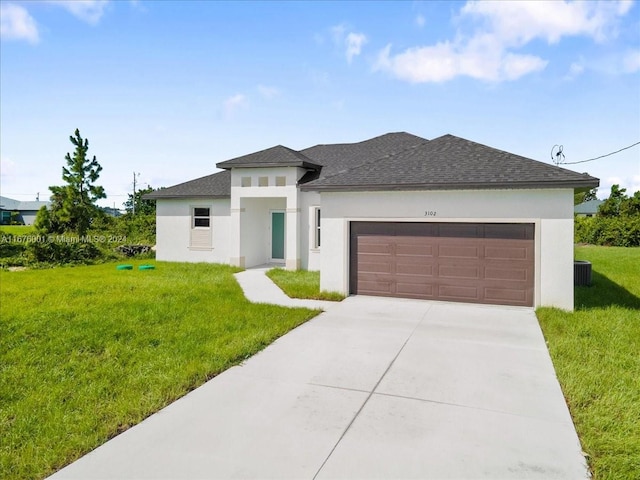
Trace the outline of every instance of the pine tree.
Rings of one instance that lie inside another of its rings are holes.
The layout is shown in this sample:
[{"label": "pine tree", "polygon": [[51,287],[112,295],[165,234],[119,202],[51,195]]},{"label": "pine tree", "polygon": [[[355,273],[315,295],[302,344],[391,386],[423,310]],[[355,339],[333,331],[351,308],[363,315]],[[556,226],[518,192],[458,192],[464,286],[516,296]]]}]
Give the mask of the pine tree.
[{"label": "pine tree", "polygon": [[106,197],[103,187],[95,185],[102,169],[95,156],[90,161],[87,157],[89,144],[88,140],[82,138],[77,128],[69,140],[76,147],[72,157],[68,152],[65,157],[66,165],[62,169],[62,178],[67,185],[48,187],[52,193],[49,226],[50,230],[59,233],[66,231],[74,232],[80,235],[85,235],[90,226],[93,219],[102,214],[101,210],[96,206],[96,201]]}]

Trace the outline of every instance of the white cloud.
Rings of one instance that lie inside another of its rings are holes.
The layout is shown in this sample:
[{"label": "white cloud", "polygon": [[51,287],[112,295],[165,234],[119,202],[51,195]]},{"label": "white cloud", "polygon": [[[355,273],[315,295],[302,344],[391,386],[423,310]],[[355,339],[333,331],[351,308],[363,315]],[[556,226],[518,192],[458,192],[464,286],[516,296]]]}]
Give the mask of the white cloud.
[{"label": "white cloud", "polygon": [[351,64],[353,57],[361,53],[362,46],[367,42],[367,38],[364,34],[351,32],[347,36],[345,41],[346,43],[346,54],[347,62]]},{"label": "white cloud", "polygon": [[421,14],[418,14],[415,19],[415,22],[417,26],[421,28],[425,25],[426,21],[425,17]]},{"label": "white cloud", "polygon": [[258,85],[258,90],[262,97],[266,99],[271,99],[279,95],[280,94],[280,90],[274,87],[262,85]]},{"label": "white cloud", "polygon": [[16,162],[15,162],[10,159],[6,157],[0,157],[0,176],[5,177],[14,176],[17,172],[17,166]]},{"label": "white cloud", "polygon": [[243,94],[238,93],[226,99],[223,103],[224,110],[226,114],[232,114],[240,109],[244,109],[248,108],[249,104],[247,97]]},{"label": "white cloud", "polygon": [[630,51],[626,53],[623,59],[623,71],[626,73],[634,73],[640,71],[640,50],[636,50],[634,51]]},{"label": "white cloud", "polygon": [[374,69],[391,71],[397,78],[413,83],[433,82],[437,83],[447,81],[461,75],[487,81],[514,80],[529,73],[544,69],[548,63],[538,57],[530,55],[523,55],[487,50],[480,50],[467,46],[461,48],[454,44],[446,42],[432,46],[413,48],[394,56],[390,55],[390,45],[381,51]]},{"label": "white cloud", "polygon": [[495,2],[475,1],[468,1],[460,12],[464,15],[474,16],[485,21],[489,29],[511,46],[523,45],[536,38],[541,38],[551,44],[556,43],[564,36],[587,35],[598,41],[603,41],[615,34],[616,18],[626,14],[631,6],[631,2],[621,1],[607,1],[573,2],[553,0],[539,1]]},{"label": "white cloud", "polygon": [[340,24],[330,28],[331,34],[334,44],[341,48],[345,48],[345,55],[348,63],[352,62],[353,58],[361,53],[363,45],[367,43],[368,40],[365,34],[349,31],[348,27],[344,24]]},{"label": "white cloud", "polygon": [[82,21],[94,25],[98,23],[103,15],[108,4],[108,0],[49,0],[49,3],[60,6]]},{"label": "white cloud", "polygon": [[0,3],[0,38],[10,40],[24,40],[33,44],[38,43],[39,39],[39,34],[36,22],[24,7],[10,3]]},{"label": "white cloud", "polygon": [[[460,12],[460,20],[469,20],[475,29],[471,36],[460,30],[453,40],[440,42],[434,45],[412,47],[392,55],[390,44],[380,51],[373,70],[388,71],[399,79],[414,83],[447,81],[459,76],[466,76],[476,79],[493,82],[515,80],[525,75],[545,69],[548,62],[544,59],[530,54],[521,54],[516,51],[534,40],[542,40],[550,44],[558,43],[563,37],[581,35],[590,37],[596,41],[603,42],[616,35],[617,18],[629,12],[630,3],[625,1],[582,2],[550,1],[486,2],[473,0],[466,3]],[[625,68],[631,71],[638,69],[636,56],[631,53],[625,61]],[[582,67],[577,64],[571,68],[570,75],[579,75]]]},{"label": "white cloud", "polygon": [[581,62],[573,62],[570,67],[568,73],[564,76],[565,80],[570,80],[574,79],[579,76],[584,72],[585,68],[584,64]]}]

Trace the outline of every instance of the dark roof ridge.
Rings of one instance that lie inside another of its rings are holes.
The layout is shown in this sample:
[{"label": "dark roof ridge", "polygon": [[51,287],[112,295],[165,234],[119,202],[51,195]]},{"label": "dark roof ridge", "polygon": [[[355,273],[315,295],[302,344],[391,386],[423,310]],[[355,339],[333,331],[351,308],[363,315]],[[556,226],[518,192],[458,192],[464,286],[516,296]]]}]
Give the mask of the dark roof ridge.
[{"label": "dark roof ridge", "polygon": [[[387,154],[381,157],[370,160],[365,161],[355,165],[349,167],[333,174],[322,177],[323,180],[332,178],[336,176],[342,175],[347,172],[351,170],[359,168],[366,165],[370,165],[392,157],[399,154],[410,150],[416,148],[430,141],[424,138],[425,141],[408,147],[393,153]],[[379,138],[378,136],[373,138]],[[402,133],[407,133],[405,132],[399,132]],[[381,137],[385,135],[381,135]]]},{"label": "dark roof ridge", "polygon": [[[357,142],[331,143],[327,143],[317,144],[303,149],[300,151],[309,150],[318,147],[332,147],[339,146],[356,145],[369,142],[388,136],[393,135],[397,135],[401,134],[410,135],[419,138],[423,138],[405,131],[398,131],[396,132],[388,132],[368,139]],[[427,141],[427,139],[423,139]]]},{"label": "dark roof ridge", "polygon": [[[217,163],[216,167],[224,169],[229,169],[234,167],[265,166],[276,166],[280,163],[285,166],[295,160],[290,159],[282,161],[265,161],[263,157],[279,152],[283,154],[289,155],[296,159],[304,168],[317,168],[322,167],[313,160],[301,152],[280,144],[274,146],[255,152],[254,152]],[[282,153],[283,151],[287,153]]]}]

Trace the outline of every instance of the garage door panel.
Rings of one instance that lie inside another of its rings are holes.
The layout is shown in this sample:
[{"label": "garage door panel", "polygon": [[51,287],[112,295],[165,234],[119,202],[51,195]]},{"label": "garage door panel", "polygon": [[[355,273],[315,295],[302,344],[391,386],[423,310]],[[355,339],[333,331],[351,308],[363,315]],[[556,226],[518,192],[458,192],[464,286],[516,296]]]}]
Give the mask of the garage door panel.
[{"label": "garage door panel", "polygon": [[431,284],[417,283],[406,283],[399,281],[397,283],[396,294],[399,295],[412,298],[423,298],[430,299],[434,298],[435,292],[435,286]]},{"label": "garage door panel", "polygon": [[497,259],[498,260],[527,260],[531,258],[531,254],[527,246],[508,246],[493,245],[485,247],[484,254],[487,260]]},{"label": "garage door panel", "polygon": [[419,256],[433,258],[435,254],[434,250],[434,245],[424,243],[424,241],[420,242],[421,239],[417,238],[410,242],[405,240],[401,240],[396,243],[395,254],[398,256],[410,256],[414,257]]},{"label": "garage door panel", "polygon": [[435,272],[434,271],[434,265],[424,263],[416,262],[414,263],[409,263],[405,264],[397,263],[396,266],[396,273],[398,276],[403,275],[413,275],[421,277],[433,277]]},{"label": "garage door panel", "polygon": [[515,268],[485,267],[484,274],[484,278],[487,280],[498,280],[505,281],[503,280],[515,281],[528,282],[531,280],[532,272],[527,268]]},{"label": "garage door panel", "polygon": [[467,279],[476,280],[480,278],[481,270],[480,266],[468,265],[438,265],[438,275],[440,278],[457,279]]},{"label": "garage door panel", "polygon": [[480,301],[480,288],[474,286],[456,285],[450,284],[452,285],[438,285],[438,295],[439,299],[444,300],[475,302]]},{"label": "garage door panel", "polygon": [[484,288],[484,296],[488,301],[496,303],[507,303],[516,305],[527,306],[528,304],[530,294],[527,289],[518,289],[496,288]]},{"label": "garage door panel", "polygon": [[358,251],[362,254],[391,255],[392,251],[391,252],[392,245],[388,242],[378,241],[374,241],[373,239],[369,239],[365,241],[360,241],[358,244]]},{"label": "garage door panel", "polygon": [[488,239],[506,239],[504,238],[512,239],[533,240],[534,229],[532,224],[484,224],[484,237]]},{"label": "garage door panel", "polygon": [[392,265],[391,262],[387,262],[375,261],[371,260],[371,261],[362,260],[358,262],[358,269],[363,272],[378,273],[382,273],[391,274]]},{"label": "garage door panel", "polygon": [[457,242],[452,242],[449,244],[440,244],[438,250],[438,258],[454,258],[477,259],[480,255],[480,247],[478,246],[461,244]]},{"label": "garage door panel", "polygon": [[529,224],[445,224],[352,222],[351,236],[351,277],[352,293],[465,302],[533,306],[534,294],[534,226]]},{"label": "garage door panel", "polygon": [[476,224],[460,224],[452,223],[448,224],[444,224],[439,224],[438,236],[441,238],[448,237],[457,239],[462,238],[476,238],[480,237],[484,226]]},{"label": "garage door panel", "polygon": [[384,281],[380,279],[374,278],[367,279],[365,278],[359,282],[359,293],[366,294],[377,295],[388,294],[392,293],[391,290],[392,282],[388,281]]}]

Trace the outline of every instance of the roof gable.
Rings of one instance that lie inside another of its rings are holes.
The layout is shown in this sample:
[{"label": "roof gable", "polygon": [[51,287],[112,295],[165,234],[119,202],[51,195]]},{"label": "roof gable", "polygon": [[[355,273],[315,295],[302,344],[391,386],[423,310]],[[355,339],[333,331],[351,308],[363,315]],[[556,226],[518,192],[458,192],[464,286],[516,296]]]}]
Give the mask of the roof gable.
[{"label": "roof gable", "polygon": [[306,168],[316,170],[321,168],[321,165],[313,162],[310,158],[299,152],[283,146],[279,145],[274,147],[264,150],[218,163],[216,166],[223,169],[239,168],[266,167],[283,167],[281,166]]}]

